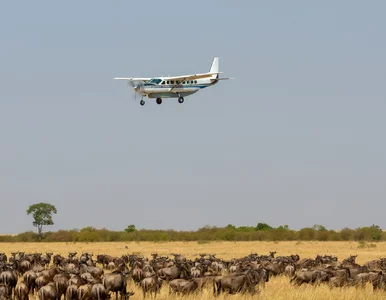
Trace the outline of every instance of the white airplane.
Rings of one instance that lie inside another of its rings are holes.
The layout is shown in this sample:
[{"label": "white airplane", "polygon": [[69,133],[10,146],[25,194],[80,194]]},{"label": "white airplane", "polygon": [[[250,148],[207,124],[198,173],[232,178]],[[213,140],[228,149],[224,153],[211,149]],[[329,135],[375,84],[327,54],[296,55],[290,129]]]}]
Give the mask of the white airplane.
[{"label": "white airplane", "polygon": [[214,85],[220,80],[226,80],[234,78],[219,78],[219,61],[218,57],[214,57],[210,70],[208,73],[190,75],[164,77],[146,78],[113,78],[117,80],[125,80],[133,87],[134,91],[142,97],[140,102],[141,106],[145,105],[144,97],[152,98],[156,98],[156,104],[162,104],[162,98],[178,98],[179,103],[184,103],[184,97],[191,95],[204,88]]}]

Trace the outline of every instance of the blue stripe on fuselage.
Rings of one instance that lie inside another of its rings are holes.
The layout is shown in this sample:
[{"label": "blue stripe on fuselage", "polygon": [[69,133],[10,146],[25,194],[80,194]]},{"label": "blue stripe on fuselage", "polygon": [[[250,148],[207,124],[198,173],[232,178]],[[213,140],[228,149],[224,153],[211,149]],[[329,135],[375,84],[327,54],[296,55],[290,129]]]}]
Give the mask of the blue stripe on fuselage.
[{"label": "blue stripe on fuselage", "polygon": [[202,89],[207,87],[211,85],[210,84],[206,85],[180,85],[176,86],[170,85],[160,85],[148,84],[144,84],[144,86],[153,86],[159,88],[168,88],[168,89],[172,88],[176,89],[181,88],[198,88]]}]

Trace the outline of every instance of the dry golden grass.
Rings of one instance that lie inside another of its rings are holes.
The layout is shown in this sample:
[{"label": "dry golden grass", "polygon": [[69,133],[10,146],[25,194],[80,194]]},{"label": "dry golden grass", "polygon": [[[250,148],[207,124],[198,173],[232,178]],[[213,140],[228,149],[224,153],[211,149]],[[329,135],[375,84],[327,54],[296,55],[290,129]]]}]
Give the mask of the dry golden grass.
[{"label": "dry golden grass", "polygon": [[[358,254],[357,262],[360,263],[386,256],[386,243],[377,243],[375,248],[358,248],[358,242],[238,242],[217,242],[202,244],[195,242],[177,242],[163,243],[137,242],[127,243],[7,243],[0,244],[0,252],[5,252],[8,256],[12,251],[41,252],[50,251],[64,255],[71,251],[83,252],[87,251],[95,254],[104,253],[119,256],[125,254],[137,253],[149,257],[151,253],[156,252],[161,255],[168,255],[172,253],[180,253],[189,258],[197,257],[199,253],[216,254],[218,258],[228,259],[245,256],[253,252],[260,254],[266,254],[270,251],[277,251],[277,255],[299,254],[302,258],[307,257],[313,258],[318,254],[328,254],[335,255],[341,260],[352,254]],[[289,283],[289,277],[277,277],[270,280],[258,296],[242,295],[226,296],[222,295],[216,299],[265,299],[283,299],[287,300],[312,299],[330,300],[335,299],[360,299],[377,300],[386,298],[386,292],[373,292],[371,286],[367,286],[364,290],[352,287],[341,289],[337,288],[331,289],[325,285],[294,287]],[[169,296],[167,287],[163,287],[161,294],[157,299],[213,299],[212,287],[197,294],[186,297]],[[131,299],[142,299],[142,292],[131,283],[129,289],[136,293]]]}]

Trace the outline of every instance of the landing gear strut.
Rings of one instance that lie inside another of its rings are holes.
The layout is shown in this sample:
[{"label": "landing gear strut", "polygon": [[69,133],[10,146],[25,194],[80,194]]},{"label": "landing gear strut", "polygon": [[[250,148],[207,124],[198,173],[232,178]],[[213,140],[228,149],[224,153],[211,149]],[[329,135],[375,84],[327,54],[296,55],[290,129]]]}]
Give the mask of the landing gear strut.
[{"label": "landing gear strut", "polygon": [[184,102],[184,98],[181,96],[178,98],[178,102],[182,104]]},{"label": "landing gear strut", "polygon": [[157,98],[156,101],[156,103],[160,105],[161,103],[162,105],[162,99],[161,98]]},{"label": "landing gear strut", "polygon": [[145,101],[143,99],[140,101],[140,105],[143,106],[145,105]]}]

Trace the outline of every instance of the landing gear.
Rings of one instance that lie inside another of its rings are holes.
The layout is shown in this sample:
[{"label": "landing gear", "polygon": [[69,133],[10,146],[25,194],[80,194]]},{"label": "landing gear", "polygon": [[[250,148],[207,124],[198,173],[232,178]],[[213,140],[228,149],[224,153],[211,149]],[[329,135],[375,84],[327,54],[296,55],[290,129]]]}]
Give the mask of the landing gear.
[{"label": "landing gear", "polygon": [[145,105],[145,101],[143,100],[141,100],[140,103],[141,106],[144,106]]},{"label": "landing gear", "polygon": [[184,102],[184,98],[181,96],[178,98],[178,102],[182,104]]},{"label": "landing gear", "polygon": [[156,103],[160,105],[161,103],[162,105],[162,99],[161,98],[157,98],[156,101]]}]

